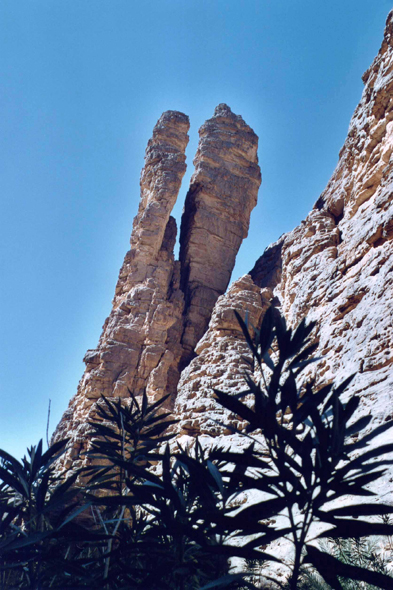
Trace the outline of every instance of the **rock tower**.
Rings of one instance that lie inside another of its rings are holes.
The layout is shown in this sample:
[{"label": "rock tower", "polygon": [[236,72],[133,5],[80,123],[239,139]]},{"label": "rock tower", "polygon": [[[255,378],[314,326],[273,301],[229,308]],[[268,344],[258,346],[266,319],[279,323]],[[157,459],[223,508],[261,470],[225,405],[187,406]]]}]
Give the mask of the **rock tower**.
[{"label": "rock tower", "polygon": [[77,391],[54,434],[54,441],[67,435],[70,439],[64,467],[77,466],[81,450],[86,449],[89,439],[88,421],[95,419],[97,402],[103,395],[110,398],[127,397],[129,389],[138,397],[145,389],[151,402],[170,393],[170,408],[174,405],[180,373],[195,354],[195,346],[206,330],[217,299],[226,291],[241,242],[247,236],[251,211],[256,206],[261,177],[257,155],[258,138],[249,126],[226,105],[220,103],[212,117],[200,128],[200,142],[194,162],[195,169],[185,203],[180,234],[180,261],[175,261],[174,252],[177,229],[175,220],[170,214],[175,203],[186,168],[185,150],[188,142],[189,121],[185,114],[168,110],[160,118],[148,143],[140,182],[141,192],[139,209],[134,221],[129,250],[120,271],[111,313],[105,321],[97,349],[87,351],[85,357],[86,369]]}]

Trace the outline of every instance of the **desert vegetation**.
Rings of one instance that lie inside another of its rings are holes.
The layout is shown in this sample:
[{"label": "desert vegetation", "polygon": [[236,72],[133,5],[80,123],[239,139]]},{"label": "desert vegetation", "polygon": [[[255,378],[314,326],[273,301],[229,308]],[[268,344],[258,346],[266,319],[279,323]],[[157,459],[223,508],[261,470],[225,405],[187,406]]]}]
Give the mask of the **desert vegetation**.
[{"label": "desert vegetation", "polygon": [[[241,418],[244,427],[234,433],[248,442],[243,450],[215,444],[205,448],[197,438],[191,447],[183,447],[174,440],[174,418],[162,408],[165,398],[151,405],[145,395],[112,402],[104,397],[98,404],[99,420],[91,424],[92,442],[86,458],[88,465],[78,472],[59,473],[55,466],[68,441],[60,441],[43,451],[42,441],[20,461],[0,450],[0,588],[83,588],[165,590],[193,590],[263,588],[269,583],[291,590],[298,588],[391,588],[393,584],[386,563],[368,540],[380,535],[391,545],[393,506],[374,501],[369,485],[377,482],[392,461],[393,444],[375,445],[376,438],[393,426],[390,421],[370,430],[371,416],[358,416],[360,399],[347,391],[354,374],[339,384],[317,388],[312,380],[299,385],[302,372],[312,363],[316,344],[311,341],[314,325],[303,320],[295,330],[287,327],[284,318],[271,307],[266,313],[260,330],[253,329],[238,315],[238,320],[253,354],[254,365],[245,378],[245,390],[239,394],[215,391],[216,402]],[[271,545],[282,539],[292,543],[293,555],[279,558]],[[287,575],[279,578],[263,568],[267,563],[283,567]]]}]

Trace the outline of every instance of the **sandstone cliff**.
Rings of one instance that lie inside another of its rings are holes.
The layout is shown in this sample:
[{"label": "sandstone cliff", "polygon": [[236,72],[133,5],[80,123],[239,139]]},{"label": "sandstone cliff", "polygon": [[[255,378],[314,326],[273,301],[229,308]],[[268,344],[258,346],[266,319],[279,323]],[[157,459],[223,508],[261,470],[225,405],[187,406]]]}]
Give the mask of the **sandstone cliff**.
[{"label": "sandstone cliff", "polygon": [[257,157],[257,136],[241,117],[233,114],[229,107],[222,104],[217,107],[213,117],[202,126],[198,150],[194,162],[195,168],[182,219],[180,261],[175,261],[176,222],[170,214],[176,200],[185,170],[185,150],[188,140],[188,116],[171,110],[163,114],[156,125],[146,150],[145,164],[141,177],[141,195],[138,213],[134,220],[130,249],[121,268],[111,312],[104,324],[98,347],[85,355],[86,370],[77,391],[55,432],[53,441],[67,436],[71,437],[64,463],[65,467],[78,466],[80,453],[88,445],[89,433],[88,421],[95,418],[97,401],[102,397],[126,397],[129,390],[139,396],[145,389],[151,402],[170,393],[169,405],[173,406],[181,369],[187,366],[194,353],[194,347],[206,330],[215,303],[227,288],[238,250],[248,231],[251,210],[255,207],[261,178]]},{"label": "sandstone cliff", "polygon": [[[358,372],[351,389],[362,396],[362,412],[371,412],[377,422],[393,418],[393,242],[393,10],[388,17],[382,46],[376,58],[363,77],[365,85],[361,100],[352,118],[347,139],[341,151],[338,165],[327,187],[306,219],[295,229],[282,237],[265,251],[247,277],[237,281],[219,301],[213,313],[207,333],[196,347],[197,356],[182,374],[175,409],[181,418],[180,433],[216,435],[225,431],[210,420],[205,408],[220,414],[212,399],[212,387],[228,390],[240,387],[244,366],[239,353],[244,354],[244,342],[235,322],[224,320],[233,308],[248,310],[254,322],[258,321],[268,298],[281,308],[289,323],[295,326],[304,316],[317,321],[316,337],[320,343],[318,352],[324,358],[312,369],[319,384],[339,380],[353,372]],[[261,290],[262,302],[258,304],[257,287]]]}]

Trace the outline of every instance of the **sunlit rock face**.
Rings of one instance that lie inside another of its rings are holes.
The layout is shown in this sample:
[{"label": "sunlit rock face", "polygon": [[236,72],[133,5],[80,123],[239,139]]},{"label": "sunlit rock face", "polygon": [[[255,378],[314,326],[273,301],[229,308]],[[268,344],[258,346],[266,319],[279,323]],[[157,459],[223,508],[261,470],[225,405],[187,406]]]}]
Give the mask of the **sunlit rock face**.
[{"label": "sunlit rock face", "polygon": [[305,220],[296,228],[268,247],[247,276],[235,282],[224,296],[219,299],[213,312],[208,330],[195,348],[196,356],[182,374],[178,389],[175,410],[180,419],[179,435],[194,435],[227,436],[225,428],[216,422],[237,426],[237,418],[222,411],[215,404],[212,393],[214,388],[230,391],[241,391],[245,386],[243,378],[245,370],[251,371],[247,358],[248,351],[231,309],[247,311],[252,322],[257,328],[269,301],[279,307],[290,325],[296,326],[303,317],[316,321],[315,339],[321,343],[316,353],[324,358],[310,367],[308,376],[315,376],[317,386],[342,379],[352,373],[358,373],[351,387],[352,392],[360,394],[362,402],[359,412],[373,414],[376,423],[393,418],[393,155],[393,10],[388,17],[382,46],[376,58],[363,77],[365,85],[361,100],[352,118],[347,139],[340,153],[338,165],[328,185]]},{"label": "sunlit rock face", "polygon": [[[319,352],[324,357],[313,370],[319,383],[340,379],[352,372],[359,372],[353,384],[353,390],[360,393],[365,407],[379,420],[391,417],[393,410],[393,199],[393,11],[388,17],[382,46],[377,56],[363,77],[365,85],[361,100],[352,118],[347,139],[340,153],[339,163],[328,185],[305,220],[294,230],[283,237],[280,247],[281,275],[274,292],[280,303],[283,312],[292,325],[297,324],[304,315],[318,322]],[[257,284],[265,284],[261,278],[262,271],[267,277],[271,263],[264,254],[256,264],[251,274]]]},{"label": "sunlit rock face", "polygon": [[251,210],[255,207],[261,179],[257,156],[257,137],[240,116],[234,115],[228,105],[217,106],[213,117],[202,126],[190,189],[186,199],[182,221],[180,261],[175,261],[176,222],[170,214],[175,203],[186,168],[185,151],[188,141],[189,120],[186,115],[173,111],[164,112],[156,125],[146,150],[145,163],[141,176],[141,195],[138,213],[134,220],[131,238],[131,248],[126,254],[116,287],[112,310],[103,327],[103,331],[96,349],[88,351],[85,356],[86,370],[77,391],[55,432],[54,441],[66,436],[72,437],[63,463],[67,467],[80,465],[80,452],[87,448],[89,440],[89,421],[95,420],[98,400],[103,396],[111,398],[127,398],[129,389],[138,397],[145,390],[151,403],[169,393],[168,406],[173,407],[181,371],[195,354],[193,349],[205,332],[217,299],[227,288],[238,250],[248,231]]}]

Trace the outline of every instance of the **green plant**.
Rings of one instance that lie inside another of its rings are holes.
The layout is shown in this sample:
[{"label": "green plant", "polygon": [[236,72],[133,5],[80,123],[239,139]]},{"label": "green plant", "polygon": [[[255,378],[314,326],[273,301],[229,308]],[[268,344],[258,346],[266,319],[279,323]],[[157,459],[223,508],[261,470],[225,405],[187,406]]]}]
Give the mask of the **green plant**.
[{"label": "green plant", "polygon": [[83,470],[86,486],[86,493],[94,506],[98,526],[102,528],[109,537],[107,544],[101,552],[104,565],[102,577],[108,587],[114,587],[129,574],[128,581],[136,584],[141,583],[146,564],[142,549],[146,545],[144,538],[147,528],[147,519],[133,501],[126,503],[130,495],[130,487],[137,482],[144,483],[149,475],[152,463],[156,461],[157,447],[175,436],[164,432],[177,421],[170,418],[170,413],[162,408],[168,396],[149,406],[146,394],[142,395],[141,404],[130,391],[128,398],[111,401],[103,397],[97,407],[97,421],[89,423],[92,429],[92,444],[86,455],[92,464]]},{"label": "green plant", "polygon": [[149,406],[145,393],[140,403],[130,392],[129,400],[111,401],[103,398],[98,408],[99,421],[90,424],[93,430],[92,447],[86,455],[94,463],[84,470],[88,497],[95,507],[97,522],[110,537],[101,555],[104,566],[100,579],[106,588],[129,587],[163,590],[167,588],[179,590],[197,588],[235,588],[243,576],[229,574],[228,557],[235,552],[235,548],[223,547],[227,535],[215,525],[210,525],[209,516],[211,512],[222,513],[231,493],[226,488],[218,470],[197,440],[192,452],[179,446],[175,453],[171,453],[169,446],[163,447],[174,435],[167,433],[167,428],[177,421],[170,419],[170,413],[162,409],[166,397]]},{"label": "green plant", "polygon": [[[92,539],[93,535],[74,522],[75,518],[88,508],[85,503],[80,504],[79,489],[74,486],[78,473],[64,479],[56,475],[54,465],[64,450],[66,439],[54,444],[47,451],[42,452],[42,441],[28,449],[28,454],[20,462],[8,453],[0,449],[1,464],[0,469],[1,488],[0,503],[0,565],[1,587],[24,588],[39,588],[46,584],[54,583],[61,578],[63,587],[67,586],[67,575],[71,576],[75,569],[74,559],[68,559],[71,546],[77,547],[84,539]],[[97,543],[97,537],[93,537]]]},{"label": "green plant", "polygon": [[[354,396],[344,403],[340,400],[354,376],[335,387],[331,384],[316,390],[314,381],[298,388],[297,381],[316,346],[311,340],[313,326],[302,321],[296,330],[289,329],[280,315],[270,308],[253,340],[244,321],[238,317],[261,377],[257,383],[251,372],[246,377],[247,390],[237,395],[215,391],[219,403],[242,418],[248,424],[242,434],[252,442],[242,453],[216,446],[204,449],[197,438],[192,449],[168,444],[174,435],[167,431],[175,422],[163,408],[165,398],[150,406],[146,395],[114,401],[103,399],[98,403],[98,420],[90,424],[93,432],[86,460],[92,463],[79,473],[57,475],[54,467],[67,441],[57,443],[42,453],[42,441],[21,462],[0,450],[0,588],[82,588],[168,590],[253,589],[265,561],[280,561],[266,550],[276,539],[291,538],[294,546],[294,560],[290,571],[289,588],[349,589],[366,587],[392,588],[392,581],[376,552],[369,553],[363,537],[374,535],[393,535],[392,506],[367,502],[333,507],[329,503],[351,496],[373,496],[367,485],[377,480],[392,460],[381,457],[393,451],[393,444],[371,447],[374,438],[392,426],[388,422],[365,434],[359,434],[370,424],[370,416],[353,420],[360,401]],[[248,564],[246,573],[233,573],[229,559],[239,556]],[[315,546],[312,541],[328,538],[334,551]],[[255,493],[262,494],[254,504],[242,503],[245,498]],[[82,526],[80,518],[88,510],[90,515],[90,527]],[[317,521],[327,528],[317,535],[312,528]],[[287,526],[276,525],[276,515],[285,515]],[[375,521],[382,514],[383,522]]]},{"label": "green plant", "polygon": [[[345,577],[387,588],[392,588],[392,579],[382,573],[344,563],[334,556],[324,552],[310,542],[315,538],[359,538],[364,536],[392,534],[393,528],[391,524],[358,519],[393,513],[393,506],[375,503],[347,504],[332,509],[328,503],[348,496],[370,496],[375,495],[366,486],[380,477],[392,460],[380,457],[393,451],[393,443],[367,449],[374,438],[393,425],[387,422],[362,437],[358,434],[370,424],[371,416],[362,417],[353,422],[353,416],[359,405],[359,397],[353,396],[345,404],[339,399],[353,379],[354,374],[337,386],[329,384],[314,392],[314,382],[309,382],[298,391],[297,378],[303,369],[312,361],[309,356],[317,346],[309,339],[315,324],[303,321],[294,331],[286,326],[285,319],[271,307],[266,313],[260,330],[253,339],[244,320],[237,314],[238,319],[262,378],[257,384],[251,375],[246,376],[247,390],[235,396],[215,390],[217,401],[247,422],[246,433],[262,432],[268,450],[256,453],[254,449],[246,455],[223,455],[237,467],[242,466],[238,482],[246,489],[252,489],[267,493],[269,497],[239,511],[234,520],[239,530],[245,531],[243,523],[252,520],[259,522],[281,513],[287,517],[290,526],[281,529],[281,536],[289,535],[294,545],[294,561],[291,568],[290,585],[291,590],[297,589],[302,563],[311,563],[326,581],[335,589],[341,589],[340,577]],[[323,523],[330,528],[314,537],[312,526],[316,522]],[[255,457],[263,463],[255,476]],[[261,534],[260,545],[266,545],[266,539]],[[254,475],[250,474],[245,467],[254,468]],[[275,355],[270,354],[274,344]]]},{"label": "green plant", "polygon": [[[375,538],[352,538],[344,539],[337,538],[333,539],[327,539],[321,542],[320,546],[324,551],[333,555],[342,563],[369,569],[372,571],[379,572],[389,576],[388,562],[381,555]],[[301,568],[301,573],[299,579],[299,590],[330,590],[331,587],[316,573],[314,569],[306,565]],[[354,580],[347,578],[339,577],[343,590],[377,590],[377,586],[364,582]]]}]

